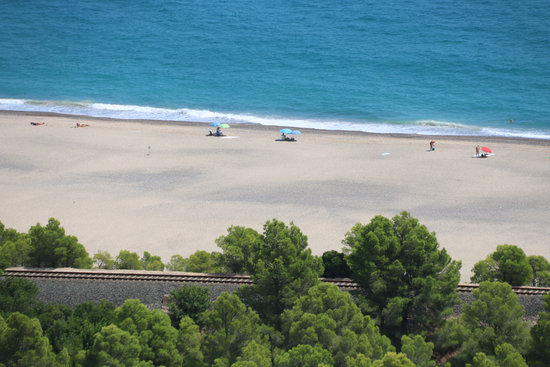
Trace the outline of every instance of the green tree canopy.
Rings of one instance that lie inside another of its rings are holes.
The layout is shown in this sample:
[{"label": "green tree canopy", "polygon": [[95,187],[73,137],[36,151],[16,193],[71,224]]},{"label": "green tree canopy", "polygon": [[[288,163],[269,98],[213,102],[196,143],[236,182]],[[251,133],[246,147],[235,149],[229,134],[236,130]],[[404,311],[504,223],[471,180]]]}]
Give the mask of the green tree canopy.
[{"label": "green tree canopy", "polygon": [[237,361],[237,357],[243,355],[243,350],[250,342],[254,340],[261,344],[270,344],[266,339],[267,335],[266,328],[262,325],[258,314],[250,308],[247,308],[237,295],[222,292],[220,296],[213,302],[212,309],[204,312],[201,317],[206,332],[203,347],[205,359],[211,363],[218,359],[222,359],[227,361],[229,365]]},{"label": "green tree canopy", "polygon": [[544,311],[539,313],[539,317],[536,323],[530,331],[532,340],[529,349],[528,357],[529,365],[533,367],[544,367],[548,365],[548,361],[550,361],[550,292],[543,297]]},{"label": "green tree canopy", "polygon": [[0,316],[0,347],[2,351],[0,354],[0,363],[9,366],[68,366],[68,357],[65,351],[57,356],[53,351],[47,337],[42,335],[42,329],[39,321],[18,312],[10,314],[6,321]]},{"label": "green tree canopy", "polygon": [[29,265],[33,267],[51,267],[55,268],[60,267],[87,268],[91,268],[92,261],[82,244],[78,243],[78,239],[74,236],[67,236],[63,227],[60,226],[60,222],[53,218],[50,218],[47,225],[43,228],[39,223],[29,229],[29,234],[30,242]]},{"label": "green tree canopy", "polygon": [[96,268],[101,269],[113,269],[115,264],[115,262],[111,255],[106,251],[98,251],[93,257],[93,264]]},{"label": "green tree canopy", "polygon": [[17,232],[15,229],[6,228],[0,221],[0,272],[7,267],[26,265],[29,261],[29,254],[31,249],[30,244],[30,240],[26,234]]},{"label": "green tree canopy", "polygon": [[114,265],[115,269],[126,269],[139,270],[143,270],[143,268],[138,254],[134,252],[131,252],[127,250],[121,250],[115,260],[115,264]]},{"label": "green tree canopy", "polygon": [[177,350],[177,346],[178,334],[176,329],[171,326],[169,317],[160,310],[150,310],[138,300],[135,299],[125,300],[124,304],[115,310],[115,323],[117,327],[129,333],[138,340],[140,349],[139,358],[143,361],[150,361],[155,365],[172,366],[176,366],[182,362],[181,357]]},{"label": "green tree canopy", "polygon": [[328,278],[347,278],[351,276],[351,270],[345,258],[345,254],[334,250],[323,252],[322,258],[324,270],[323,277]]},{"label": "green tree canopy", "polygon": [[473,291],[474,301],[463,306],[462,318],[470,334],[463,347],[466,354],[473,356],[479,352],[494,356],[499,345],[508,343],[521,353],[525,353],[528,343],[529,330],[526,323],[522,321],[524,310],[518,300],[517,296],[512,290],[511,286],[507,283],[486,281],[480,284],[479,288]]},{"label": "green tree canopy", "polygon": [[25,278],[13,277],[4,277],[0,279],[0,315],[6,317],[13,312],[20,312],[32,316],[37,303],[35,299],[38,292],[38,288],[35,283]]},{"label": "green tree canopy", "polygon": [[513,346],[507,343],[505,343],[498,346],[495,351],[496,359],[499,366],[506,367],[528,367],[528,366],[523,357]]},{"label": "green tree canopy", "polygon": [[335,284],[321,283],[309,289],[308,293],[297,300],[293,308],[286,310],[283,314],[283,334],[286,339],[287,348],[291,348],[301,344],[314,346],[319,345],[331,353],[335,366],[344,366],[348,357],[354,357],[358,354],[362,354],[373,360],[382,358],[385,353],[394,350],[388,338],[380,334],[378,329],[368,315],[363,315],[348,293],[341,291]]},{"label": "green tree canopy", "polygon": [[145,251],[143,256],[140,261],[143,268],[143,269],[153,271],[163,271],[164,269],[164,264],[163,264],[160,256],[154,256],[149,253],[150,252]]},{"label": "green tree canopy", "polygon": [[220,255],[216,253],[209,253],[203,250],[199,250],[189,256],[186,263],[186,267],[185,271],[191,272],[202,273],[217,273],[221,272],[221,268],[219,264],[219,260],[218,258]]},{"label": "green tree canopy", "polygon": [[378,360],[373,363],[373,367],[416,367],[414,363],[408,359],[406,355],[403,353],[388,352],[381,360]]},{"label": "green tree canopy", "polygon": [[114,322],[114,315],[115,307],[112,303],[102,300],[96,304],[92,302],[85,302],[76,306],[68,322],[71,330],[70,334],[71,336],[70,351],[72,356],[79,348],[85,351],[91,349],[94,342],[94,336],[104,327],[109,325]]},{"label": "green tree canopy", "polygon": [[347,234],[343,241],[348,262],[352,271],[352,278],[361,288],[364,300],[365,311],[377,319],[383,333],[391,337],[395,344],[399,344],[402,335],[429,332],[438,328],[452,311],[452,307],[458,300],[456,288],[460,279],[460,262],[453,261],[444,249],[440,249],[435,234],[430,232],[406,211],[390,220],[382,216],[375,216],[368,225],[356,224]]},{"label": "green tree canopy", "polygon": [[436,362],[432,359],[432,355],[434,344],[430,342],[426,342],[423,337],[419,335],[411,336],[403,335],[401,341],[401,352],[405,354],[410,361],[414,363],[416,367],[436,367]]},{"label": "green tree canopy", "polygon": [[484,281],[495,281],[506,282],[513,286],[527,285],[532,284],[533,275],[533,271],[527,257],[522,249],[514,245],[499,245],[496,250],[484,260],[480,261],[474,265],[471,281],[476,283],[480,283]]},{"label": "green tree canopy", "polygon": [[496,356],[488,356],[482,352],[477,353],[473,358],[472,363],[467,363],[465,367],[526,367],[528,366],[521,354],[516,351],[510,344],[504,343],[506,344],[499,345],[496,349]]},{"label": "green tree canopy", "polygon": [[333,366],[333,362],[331,354],[328,350],[324,349],[320,346],[303,345],[299,345],[286,352],[284,352],[276,356],[274,362],[274,367],[328,367]]},{"label": "green tree canopy", "polygon": [[[36,317],[39,321],[43,330],[44,336],[48,337],[49,341],[52,346],[54,352],[58,353],[71,344],[75,338],[71,333],[70,321],[73,311],[69,306],[58,304],[48,304],[40,306],[36,313]],[[76,349],[82,349],[80,343],[77,343]]]},{"label": "green tree canopy", "polygon": [[179,325],[177,347],[180,354],[183,358],[182,367],[203,367],[204,356],[201,350],[202,336],[198,326],[189,316],[183,316]]},{"label": "green tree canopy", "polygon": [[257,248],[254,259],[255,265],[250,275],[255,284],[241,287],[238,292],[241,299],[259,313],[262,319],[280,331],[280,316],[284,310],[291,307],[297,298],[305,294],[310,287],[318,283],[318,279],[323,270],[321,259],[312,255],[307,243],[307,238],[292,222],[289,227],[280,221],[274,219],[264,224],[264,231],[260,238],[261,245]]},{"label": "green tree canopy", "polygon": [[242,350],[242,356],[237,357],[237,361],[230,367],[272,367],[272,356],[271,351],[268,346],[264,343],[260,343],[255,340],[251,340]]},{"label": "green tree canopy", "polygon": [[122,330],[115,325],[111,324],[102,328],[100,332],[96,334],[94,342],[88,358],[90,365],[103,366],[130,367],[137,366],[139,362],[139,355],[141,351],[140,344],[137,337],[131,335],[128,331]]},{"label": "green tree canopy", "polygon": [[362,354],[358,354],[357,356],[353,357],[347,357],[346,359],[346,363],[345,367],[370,367],[372,366],[372,362],[370,358]]},{"label": "green tree canopy", "polygon": [[171,321],[173,326],[177,327],[184,316],[189,316],[194,322],[198,323],[200,314],[209,308],[211,305],[210,297],[208,288],[192,284],[188,285],[185,285],[172,290],[170,294],[170,303],[169,308]]},{"label": "green tree canopy", "polygon": [[223,252],[220,258],[221,264],[223,268],[232,273],[254,273],[255,263],[254,259],[256,258],[258,249],[261,245],[261,237],[259,233],[253,229],[240,226],[231,226],[228,230],[228,234],[220,237],[215,241],[217,246],[221,248]]},{"label": "green tree canopy", "polygon": [[532,285],[538,287],[550,287],[550,263],[543,256],[539,256],[531,255],[533,256],[528,256],[528,260],[533,272],[533,278]]},{"label": "green tree canopy", "polygon": [[184,258],[180,255],[176,254],[171,257],[169,262],[166,265],[166,269],[169,271],[178,271],[182,272],[186,271],[187,267],[187,262],[188,260]]}]

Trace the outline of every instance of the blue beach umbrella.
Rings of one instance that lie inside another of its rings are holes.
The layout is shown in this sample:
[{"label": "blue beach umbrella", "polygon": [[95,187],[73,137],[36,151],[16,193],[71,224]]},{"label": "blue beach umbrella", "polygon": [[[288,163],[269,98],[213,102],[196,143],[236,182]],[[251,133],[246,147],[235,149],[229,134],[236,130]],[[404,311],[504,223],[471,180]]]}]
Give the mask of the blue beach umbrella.
[{"label": "blue beach umbrella", "polygon": [[289,133],[295,135],[299,135],[302,133],[298,130],[294,130]]},{"label": "blue beach umbrella", "polygon": [[214,122],[209,126],[216,127],[220,126],[220,123],[218,122]]},{"label": "blue beach umbrella", "polygon": [[292,130],[287,128],[283,128],[285,129],[281,129],[280,132],[284,134],[288,134],[292,133]]}]

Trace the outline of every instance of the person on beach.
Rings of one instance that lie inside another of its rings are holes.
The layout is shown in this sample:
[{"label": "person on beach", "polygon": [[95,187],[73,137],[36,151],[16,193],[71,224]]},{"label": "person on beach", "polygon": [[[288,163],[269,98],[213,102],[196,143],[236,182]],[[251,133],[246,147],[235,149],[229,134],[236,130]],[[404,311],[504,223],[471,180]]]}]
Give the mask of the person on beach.
[{"label": "person on beach", "polygon": [[80,123],[77,122],[76,125],[77,128],[82,127],[86,127],[90,126],[88,124]]},{"label": "person on beach", "polygon": [[478,144],[475,148],[476,153],[476,157],[479,157],[480,155],[480,148]]},{"label": "person on beach", "polygon": [[293,137],[289,137],[285,135],[287,134],[283,133],[282,133],[281,137],[281,141],[295,141],[297,140]]},{"label": "person on beach", "polygon": [[430,150],[433,151],[435,150],[434,144],[435,146],[435,141],[433,140],[429,142],[430,146]]},{"label": "person on beach", "polygon": [[220,127],[217,127],[216,131],[213,133],[210,129],[208,136],[215,136],[219,137],[224,135],[223,134],[220,129]]},{"label": "person on beach", "polygon": [[31,122],[29,123],[33,126],[41,126],[46,124],[43,122]]}]

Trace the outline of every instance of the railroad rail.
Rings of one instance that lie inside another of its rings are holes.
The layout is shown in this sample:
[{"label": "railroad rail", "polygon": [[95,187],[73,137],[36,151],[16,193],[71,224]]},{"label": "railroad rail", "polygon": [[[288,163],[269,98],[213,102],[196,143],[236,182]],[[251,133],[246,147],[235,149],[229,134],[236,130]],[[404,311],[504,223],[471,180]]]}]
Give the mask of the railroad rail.
[{"label": "railroad rail", "polygon": [[[17,268],[6,268],[4,276],[31,278],[66,279],[98,280],[121,281],[155,281],[189,283],[214,283],[237,284],[252,284],[253,282],[249,275],[243,274],[215,274],[199,273],[152,271],[125,270],[84,269],[64,268],[48,269],[42,268]],[[513,286],[512,288],[515,293],[519,295],[544,295],[550,292],[550,287]],[[358,285],[348,278],[320,278],[321,281],[337,285],[339,288],[348,290],[359,289]],[[457,291],[461,293],[470,293],[480,286],[477,284],[458,284]]]}]

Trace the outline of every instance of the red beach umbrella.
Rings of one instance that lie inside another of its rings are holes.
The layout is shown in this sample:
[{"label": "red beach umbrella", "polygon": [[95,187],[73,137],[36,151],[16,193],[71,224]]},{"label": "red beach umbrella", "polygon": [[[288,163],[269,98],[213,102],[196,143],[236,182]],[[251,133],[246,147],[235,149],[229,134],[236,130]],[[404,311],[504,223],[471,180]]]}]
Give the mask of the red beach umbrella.
[{"label": "red beach umbrella", "polygon": [[487,147],[481,147],[481,150],[487,153],[492,153],[491,149]]}]

